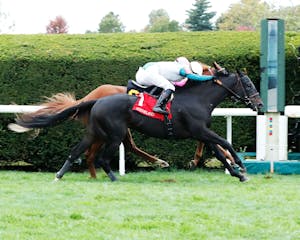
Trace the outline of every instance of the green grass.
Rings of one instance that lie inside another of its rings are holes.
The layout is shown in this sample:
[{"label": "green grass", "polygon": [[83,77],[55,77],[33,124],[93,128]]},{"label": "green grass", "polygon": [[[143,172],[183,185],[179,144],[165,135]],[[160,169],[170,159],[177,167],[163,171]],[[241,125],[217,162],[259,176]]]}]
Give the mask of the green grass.
[{"label": "green grass", "polygon": [[170,240],[183,239],[300,239],[300,175],[287,176],[277,175],[250,175],[251,180],[246,183],[242,183],[220,171],[206,171],[198,170],[193,172],[177,171],[162,171],[131,173],[119,178],[118,182],[113,183],[101,172],[97,180],[88,179],[88,173],[67,173],[62,181],[53,184],[54,173],[33,173],[13,171],[0,171],[0,239],[48,239],[127,239],[166,239]]}]

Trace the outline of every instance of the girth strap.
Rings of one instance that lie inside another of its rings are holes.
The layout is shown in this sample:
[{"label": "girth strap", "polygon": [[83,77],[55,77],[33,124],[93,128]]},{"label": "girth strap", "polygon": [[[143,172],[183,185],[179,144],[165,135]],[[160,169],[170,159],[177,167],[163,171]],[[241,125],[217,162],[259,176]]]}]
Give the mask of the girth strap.
[{"label": "girth strap", "polygon": [[166,126],[166,130],[167,136],[168,138],[172,138],[174,135],[173,127],[173,123],[171,119],[169,119],[167,115],[164,115],[164,122]]}]

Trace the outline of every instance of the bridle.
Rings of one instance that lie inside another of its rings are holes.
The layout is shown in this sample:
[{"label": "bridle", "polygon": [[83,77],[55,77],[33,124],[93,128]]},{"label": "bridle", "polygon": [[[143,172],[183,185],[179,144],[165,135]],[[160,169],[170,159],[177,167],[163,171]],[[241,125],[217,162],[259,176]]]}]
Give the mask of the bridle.
[{"label": "bridle", "polygon": [[252,105],[253,105],[252,100],[254,98],[258,96],[259,94],[260,93],[256,92],[253,94],[249,95],[242,82],[242,78],[237,72],[235,75],[237,80],[235,85],[233,88],[233,89],[237,89],[241,88],[244,96],[242,96],[235,91],[230,88],[223,83],[222,81],[218,79],[214,79],[214,83],[215,83],[227,90],[234,98],[245,103],[247,106]]}]

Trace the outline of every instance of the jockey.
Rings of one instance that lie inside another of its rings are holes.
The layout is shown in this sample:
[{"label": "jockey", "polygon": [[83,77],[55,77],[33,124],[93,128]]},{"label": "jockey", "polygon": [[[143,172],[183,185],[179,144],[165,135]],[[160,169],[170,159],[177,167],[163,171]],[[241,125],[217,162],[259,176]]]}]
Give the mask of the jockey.
[{"label": "jockey", "polygon": [[187,58],[183,57],[179,57],[174,61],[170,61],[152,62],[146,63],[143,67],[139,67],[139,68],[136,74],[136,80],[140,85],[150,86],[154,85],[163,89],[163,91],[160,96],[156,104],[153,109],[153,111],[159,113],[168,115],[169,113],[165,109],[166,104],[170,99],[175,90],[175,86],[183,86],[188,79],[196,81],[204,81],[211,80],[215,77],[212,76],[202,75],[203,71],[202,65],[198,62],[194,61],[190,62]]}]

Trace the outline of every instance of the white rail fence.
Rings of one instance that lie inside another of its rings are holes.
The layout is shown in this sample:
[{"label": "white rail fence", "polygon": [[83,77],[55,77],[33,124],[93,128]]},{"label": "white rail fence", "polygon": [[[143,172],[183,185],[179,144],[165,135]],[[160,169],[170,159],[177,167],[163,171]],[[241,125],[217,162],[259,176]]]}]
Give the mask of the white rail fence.
[{"label": "white rail fence", "polygon": [[[212,116],[222,116],[226,118],[227,126],[226,137],[228,142],[232,143],[232,116],[257,116],[257,112],[254,111],[248,108],[217,108],[212,112]],[[26,105],[0,105],[0,113],[28,113],[36,111],[42,108],[40,106]],[[121,144],[119,150],[119,174],[124,176],[125,172],[125,152],[123,144]],[[287,117],[298,118],[300,117],[300,106],[286,106],[285,110],[285,114]]]}]

